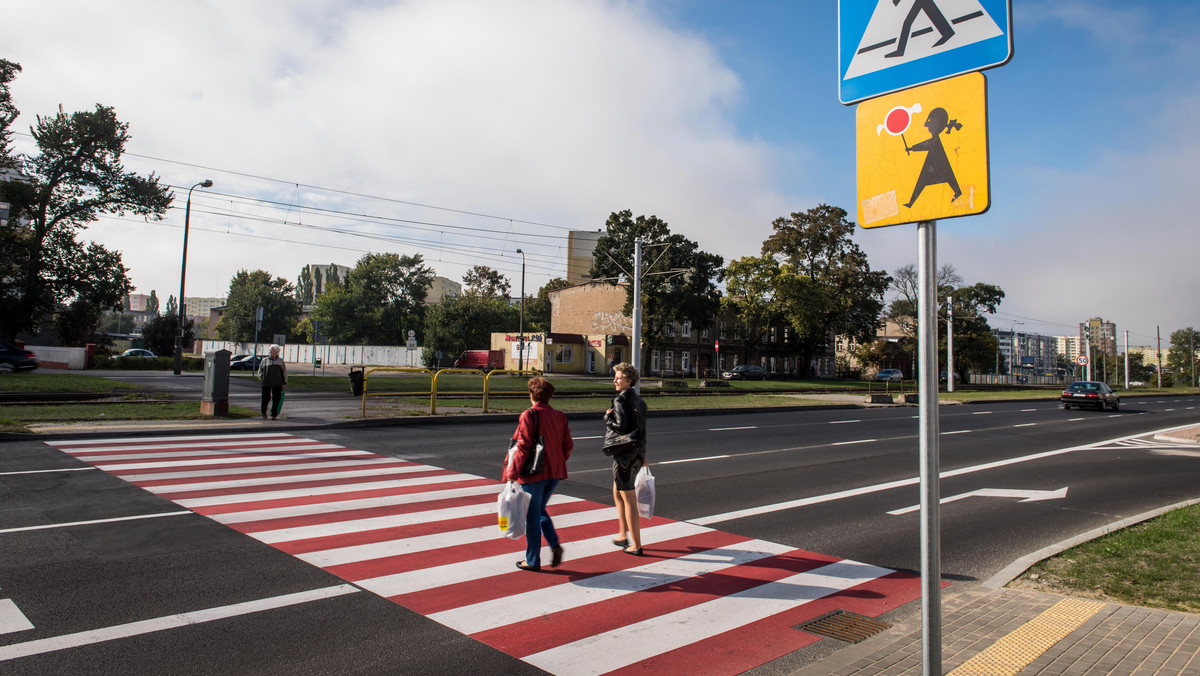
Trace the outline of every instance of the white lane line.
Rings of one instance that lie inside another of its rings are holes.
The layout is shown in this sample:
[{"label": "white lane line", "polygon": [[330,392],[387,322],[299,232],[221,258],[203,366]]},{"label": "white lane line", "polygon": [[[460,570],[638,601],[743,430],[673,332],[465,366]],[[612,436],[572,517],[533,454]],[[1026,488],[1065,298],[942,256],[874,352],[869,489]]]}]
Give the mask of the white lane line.
[{"label": "white lane line", "polygon": [[582,440],[587,440],[604,439],[603,435],[599,435],[595,436],[572,436],[573,440],[577,441]]},{"label": "white lane line", "polygon": [[846,420],[832,421],[828,424],[841,424],[858,423],[862,422],[860,418],[855,420]]},{"label": "white lane line", "polygon": [[710,460],[721,459],[732,457],[733,456],[727,454],[725,455],[711,456],[696,458],[692,458],[670,461],[660,461],[655,464],[659,465],[667,465]]},{"label": "white lane line", "polygon": [[12,528],[0,530],[0,534],[39,530],[100,524],[172,516],[194,514],[194,512],[188,511],[179,511],[177,512],[172,512],[141,515],[84,521],[49,524],[34,526]]},{"label": "white lane line", "polygon": [[870,443],[878,441],[877,439],[865,439],[861,440],[857,440],[832,443],[831,446],[853,445],[856,444]]},{"label": "white lane line", "polygon": [[1067,420],[1068,422],[1081,421],[1085,420],[1085,418],[1072,418]]},{"label": "white lane line", "polygon": [[29,621],[12,600],[8,599],[0,599],[0,635],[33,629],[34,625]]},{"label": "white lane line", "polygon": [[1021,427],[1024,427],[1035,426],[1039,423],[1024,423],[1022,424],[1016,424],[1012,426],[1017,428]]},{"label": "white lane line", "polygon": [[[697,525],[709,525],[754,516],[874,493],[901,487],[919,484],[919,476],[893,481],[779,503],[686,520]],[[1083,445],[1063,448],[976,465],[939,473],[942,479],[1033,461],[1073,452],[1087,450],[1129,440],[1188,428],[1194,426],[1189,424],[1115,438]]]},{"label": "white lane line", "polygon": [[1164,411],[1165,412],[1173,412],[1177,409],[1171,408],[1169,408]]},{"label": "white lane line", "polygon": [[975,430],[958,430],[954,431],[942,432],[939,434],[943,435],[952,435],[970,433]]},{"label": "white lane line", "polygon": [[51,473],[94,470],[97,468],[91,467],[83,467],[81,468],[64,468],[56,469],[34,470],[7,472],[0,473],[0,476],[11,476],[29,474]]},{"label": "white lane line", "polygon": [[228,618],[356,593],[360,590],[348,584],[334,586],[202,610],[184,613],[70,634],[9,645],[0,647],[0,661],[9,660],[113,640]]},{"label": "white lane line", "polygon": [[984,415],[991,414],[994,412],[990,411],[981,411],[977,412],[973,412],[970,414],[975,415]]},{"label": "white lane line", "polygon": [[707,431],[731,431],[753,429],[757,429],[757,426],[741,426],[737,427],[711,428]]},{"label": "white lane line", "polygon": [[846,560],[694,606],[655,617],[525,657],[524,661],[552,673],[564,675],[603,674],[675,649],[692,644],[852,587],[867,583],[893,571]]},{"label": "white lane line", "polygon": [[639,591],[667,585],[683,580],[743,565],[755,561],[796,551],[793,547],[757,540],[696,552],[680,557],[588,578],[585,585],[559,585],[459,607],[429,615],[431,619],[468,635],[577,608]]},{"label": "white lane line", "polygon": [[1028,409],[1021,409],[1020,413],[1021,412],[1034,412],[1038,411],[1038,409],[1030,408]]}]

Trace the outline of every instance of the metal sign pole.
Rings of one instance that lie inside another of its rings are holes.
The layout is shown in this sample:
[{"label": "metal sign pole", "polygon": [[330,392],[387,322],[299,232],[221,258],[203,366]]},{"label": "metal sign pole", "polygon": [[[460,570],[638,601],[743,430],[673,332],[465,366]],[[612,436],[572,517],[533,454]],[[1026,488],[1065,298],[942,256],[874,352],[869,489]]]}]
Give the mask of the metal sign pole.
[{"label": "metal sign pole", "polygon": [[[632,281],[634,289],[634,300],[632,321],[631,350],[631,363],[641,376],[645,375],[642,365],[641,344],[641,290],[642,258],[642,240],[640,236],[635,239],[635,249],[634,272]],[[640,382],[635,387],[635,391],[640,394]]]},{"label": "metal sign pole", "polygon": [[940,580],[940,525],[939,444],[937,351],[936,220],[917,223],[919,268],[918,323],[919,363],[918,388],[921,507],[922,633],[923,671],[925,676],[940,676],[942,672]]}]

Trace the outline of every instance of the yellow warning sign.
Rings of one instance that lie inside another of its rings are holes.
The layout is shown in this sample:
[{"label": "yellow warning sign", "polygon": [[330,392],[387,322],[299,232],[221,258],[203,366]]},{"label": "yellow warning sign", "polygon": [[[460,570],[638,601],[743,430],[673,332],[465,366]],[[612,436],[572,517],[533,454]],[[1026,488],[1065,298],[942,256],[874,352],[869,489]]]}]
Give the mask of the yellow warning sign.
[{"label": "yellow warning sign", "polygon": [[856,115],[858,220],[862,227],[869,228],[979,214],[990,207],[986,80],[983,74],[976,72],[864,101],[858,105]]}]

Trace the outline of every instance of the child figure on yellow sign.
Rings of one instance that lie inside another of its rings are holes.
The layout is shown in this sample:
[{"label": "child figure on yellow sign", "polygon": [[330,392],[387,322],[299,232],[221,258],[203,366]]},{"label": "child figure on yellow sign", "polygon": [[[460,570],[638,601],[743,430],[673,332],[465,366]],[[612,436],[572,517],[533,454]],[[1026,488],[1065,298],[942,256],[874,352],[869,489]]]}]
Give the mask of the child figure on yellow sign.
[{"label": "child figure on yellow sign", "polygon": [[948,184],[954,192],[951,202],[957,200],[962,194],[945,150],[939,137],[944,130],[948,135],[952,130],[962,130],[962,124],[948,118],[948,112],[939,107],[931,110],[924,124],[931,134],[931,138],[909,147],[906,143],[906,152],[923,151],[927,153],[924,163],[921,169],[911,198],[905,207],[911,208],[925,187],[942,183]]}]

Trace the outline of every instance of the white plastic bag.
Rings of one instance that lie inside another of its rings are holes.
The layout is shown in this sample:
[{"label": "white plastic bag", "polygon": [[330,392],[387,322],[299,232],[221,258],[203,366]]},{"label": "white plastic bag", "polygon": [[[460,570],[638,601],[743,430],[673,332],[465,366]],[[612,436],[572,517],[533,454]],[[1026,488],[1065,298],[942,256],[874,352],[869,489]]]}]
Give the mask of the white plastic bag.
[{"label": "white plastic bag", "polygon": [[498,522],[501,533],[509,539],[519,539],[524,537],[525,533],[526,518],[531,498],[529,494],[522,490],[517,482],[509,482],[501,492],[498,498]]},{"label": "white plastic bag", "polygon": [[652,518],[655,506],[655,479],[646,465],[643,465],[639,471],[635,479],[635,490],[640,518],[648,519]]}]

